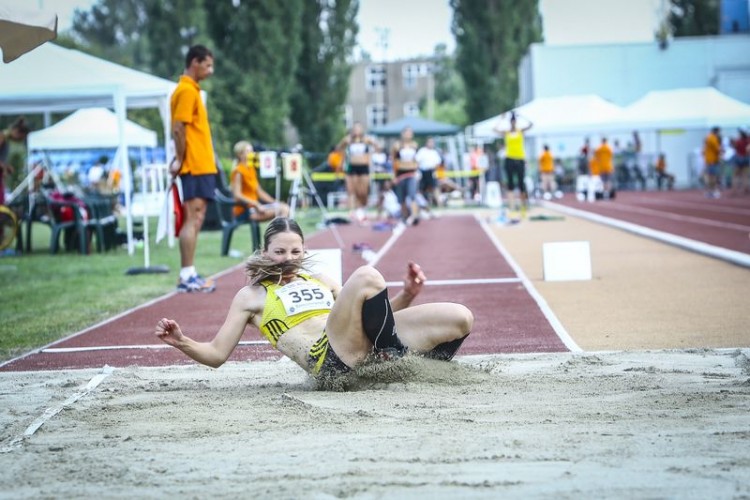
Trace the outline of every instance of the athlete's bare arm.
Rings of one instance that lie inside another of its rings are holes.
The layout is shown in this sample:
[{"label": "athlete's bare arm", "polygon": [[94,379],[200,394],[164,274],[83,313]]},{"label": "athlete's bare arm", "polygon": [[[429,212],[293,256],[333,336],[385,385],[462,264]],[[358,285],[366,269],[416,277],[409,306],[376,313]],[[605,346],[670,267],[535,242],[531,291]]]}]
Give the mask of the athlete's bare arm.
[{"label": "athlete's bare arm", "polygon": [[261,288],[246,286],[235,295],[224,323],[211,342],[198,342],[185,335],[177,322],[171,319],[163,318],[156,324],[155,335],[167,344],[177,348],[196,361],[211,367],[218,368],[227,360],[239,342],[248,323],[257,324],[256,318],[262,311],[264,297]]}]

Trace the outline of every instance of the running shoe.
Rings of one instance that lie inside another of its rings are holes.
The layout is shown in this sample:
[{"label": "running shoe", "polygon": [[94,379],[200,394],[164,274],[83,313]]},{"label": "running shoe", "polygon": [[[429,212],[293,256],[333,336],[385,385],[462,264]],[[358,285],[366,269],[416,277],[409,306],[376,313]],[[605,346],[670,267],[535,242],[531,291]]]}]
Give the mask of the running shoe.
[{"label": "running shoe", "polygon": [[206,280],[198,275],[193,275],[187,280],[180,280],[177,287],[177,291],[181,293],[191,293],[196,292],[209,293],[214,291],[216,287],[213,280]]}]

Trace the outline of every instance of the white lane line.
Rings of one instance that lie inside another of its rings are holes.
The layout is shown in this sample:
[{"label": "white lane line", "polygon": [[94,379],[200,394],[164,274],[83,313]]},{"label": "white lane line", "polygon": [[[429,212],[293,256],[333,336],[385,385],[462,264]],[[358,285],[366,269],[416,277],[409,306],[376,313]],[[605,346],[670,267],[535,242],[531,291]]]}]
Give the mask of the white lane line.
[{"label": "white lane line", "polygon": [[650,238],[707,256],[724,260],[731,263],[745,267],[750,267],[750,254],[743,253],[661,231],[593,213],[545,201],[542,206],[564,213],[614,227],[642,236]]},{"label": "white lane line", "polygon": [[65,408],[71,405],[94,390],[100,383],[114,372],[113,368],[105,365],[100,372],[89,381],[87,385],[61,403],[48,409],[30,425],[29,425],[21,435],[16,437],[7,445],[0,449],[0,453],[7,453],[21,446],[24,441],[30,437],[45,423]]},{"label": "white lane line", "polygon": [[486,222],[478,215],[474,216],[488,237],[493,243],[496,248],[509,264],[520,279],[527,291],[535,301],[545,317],[552,327],[557,335],[566,347],[572,352],[584,352],[572,338],[545,300],[539,293],[525,274],[521,268],[493,233]]},{"label": "white lane line", "polygon": [[679,207],[696,209],[697,210],[729,214],[734,215],[746,215],[750,216],[750,210],[739,207],[734,207],[723,205],[712,205],[709,200],[702,202],[695,202],[675,200],[654,199],[644,197],[633,200],[636,202],[663,208],[667,209]]},{"label": "white lane line", "polygon": [[[48,348],[40,350],[43,353],[50,353],[54,354],[63,353],[90,352],[96,351],[117,350],[122,350],[145,349],[149,350],[172,349],[172,346],[165,344],[151,344],[149,345],[125,345],[95,346],[60,348]],[[242,346],[253,345],[270,345],[270,342],[266,340],[256,340],[252,341],[240,341],[238,345]]]},{"label": "white lane line", "polygon": [[[521,282],[521,278],[507,278],[485,279],[468,279],[446,280],[432,280],[428,279],[424,284],[426,286],[440,286],[463,285],[499,284],[504,284],[517,283]],[[386,286],[390,287],[403,286],[403,281],[386,281]]]},{"label": "white lane line", "polygon": [[390,237],[386,242],[374,256],[368,260],[367,264],[371,266],[375,266],[381,259],[384,255],[395,243],[401,235],[405,232],[405,228],[402,228],[399,230],[394,229]]},{"label": "white lane line", "polygon": [[717,221],[700,217],[691,216],[668,213],[661,210],[652,209],[640,207],[628,206],[615,203],[607,203],[607,208],[624,212],[639,213],[655,217],[683,222],[715,227],[743,232],[750,232],[750,225],[746,225],[726,222]]},{"label": "white lane line", "polygon": [[[168,299],[178,294],[176,290],[132,308],[125,310],[118,314],[84,329],[52,342],[46,345],[19,356],[0,363],[0,369],[7,365],[21,360],[43,351],[53,346],[64,342],[106,325],[135,312]],[[218,279],[234,271],[243,268],[244,264],[238,264],[216,274],[211,276],[211,279]]]}]

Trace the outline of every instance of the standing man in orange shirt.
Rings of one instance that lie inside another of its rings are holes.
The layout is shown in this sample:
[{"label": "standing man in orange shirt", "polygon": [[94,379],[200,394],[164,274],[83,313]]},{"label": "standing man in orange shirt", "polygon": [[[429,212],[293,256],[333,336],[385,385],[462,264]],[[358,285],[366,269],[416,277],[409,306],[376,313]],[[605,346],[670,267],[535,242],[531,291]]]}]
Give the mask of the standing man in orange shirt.
[{"label": "standing man in orange shirt", "polygon": [[719,198],[720,194],[718,181],[720,172],[721,144],[720,130],[719,127],[714,127],[704,140],[704,147],[703,152],[705,168],[705,173],[706,197],[715,198]]},{"label": "standing man in orange shirt", "polygon": [[212,51],[201,45],[195,45],[188,50],[185,61],[185,69],[171,98],[171,110],[172,132],[175,145],[176,155],[169,166],[172,175],[179,175],[182,183],[183,195],[183,207],[185,218],[179,234],[181,261],[180,279],[177,288],[178,292],[212,292],[215,288],[213,281],[203,279],[197,272],[194,265],[194,259],[198,236],[204,221],[208,202],[214,199],[217,170],[207,112],[201,97],[199,82],[213,75],[214,61]]},{"label": "standing man in orange shirt", "polygon": [[551,153],[548,145],[543,145],[543,152],[539,158],[539,166],[541,181],[541,188],[543,192],[543,198],[546,200],[552,200],[553,195],[557,198],[561,198],[562,194],[558,189],[555,177],[555,171],[554,158]]},{"label": "standing man in orange shirt", "polygon": [[613,159],[613,152],[605,137],[603,137],[600,145],[596,150],[594,154],[598,170],[598,174],[603,184],[603,196],[605,199],[610,198],[614,198],[614,191],[612,188],[612,178],[614,170]]}]

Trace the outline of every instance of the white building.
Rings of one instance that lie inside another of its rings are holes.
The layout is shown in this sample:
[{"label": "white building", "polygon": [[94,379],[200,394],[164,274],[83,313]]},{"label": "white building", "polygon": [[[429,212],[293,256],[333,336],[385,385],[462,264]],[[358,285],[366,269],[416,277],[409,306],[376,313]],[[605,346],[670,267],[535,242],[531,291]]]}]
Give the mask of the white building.
[{"label": "white building", "polygon": [[[539,97],[557,97],[567,95],[596,94],[618,105],[627,106],[650,91],[680,88],[713,87],[735,99],[750,104],[750,34],[733,34],[710,37],[691,37],[672,39],[663,49],[657,41],[595,45],[559,45],[533,44],[519,66],[519,106]],[[677,185],[684,187],[695,184],[700,166],[700,151],[707,129],[688,130],[644,131],[641,136],[646,157],[653,160],[660,151],[666,155],[670,170],[677,176]],[[583,140],[583,136],[569,137],[539,138],[530,145],[531,155],[538,155],[544,142],[548,142],[555,155],[562,157],[575,155]],[[623,146],[630,138],[630,131],[622,131],[622,135],[608,131],[609,140],[618,139]],[[589,135],[593,144],[598,144],[602,134],[593,129]],[[723,131],[724,135],[734,137],[738,131],[731,129]]]}]

